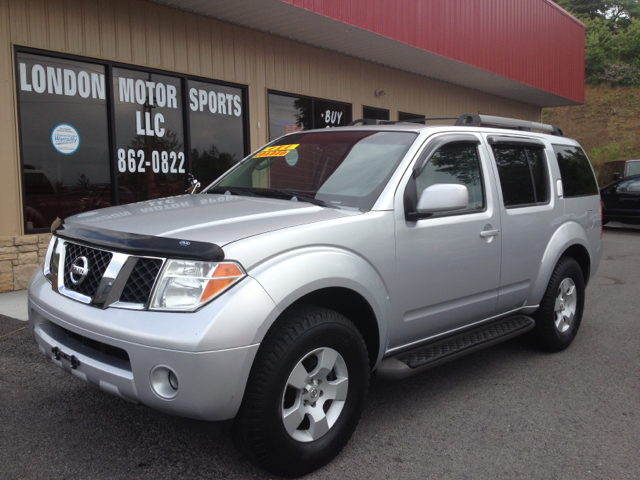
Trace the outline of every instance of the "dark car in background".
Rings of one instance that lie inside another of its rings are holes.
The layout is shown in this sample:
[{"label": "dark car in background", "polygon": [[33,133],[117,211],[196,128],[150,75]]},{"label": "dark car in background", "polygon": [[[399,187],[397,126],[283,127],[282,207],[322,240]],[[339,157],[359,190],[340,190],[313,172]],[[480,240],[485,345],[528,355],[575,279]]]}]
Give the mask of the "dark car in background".
[{"label": "dark car in background", "polygon": [[599,187],[601,188],[617,180],[635,175],[640,174],[640,159],[634,159],[632,160],[620,160],[608,162],[602,165],[597,178]]},{"label": "dark car in background", "polygon": [[620,179],[600,189],[601,197],[603,204],[603,224],[612,221],[617,221],[625,223],[636,223],[640,224],[640,174]]}]

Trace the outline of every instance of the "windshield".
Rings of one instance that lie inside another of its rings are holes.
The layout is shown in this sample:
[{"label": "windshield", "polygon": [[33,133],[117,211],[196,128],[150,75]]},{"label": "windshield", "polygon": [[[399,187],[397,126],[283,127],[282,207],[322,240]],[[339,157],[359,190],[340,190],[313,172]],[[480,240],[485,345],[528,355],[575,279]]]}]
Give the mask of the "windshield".
[{"label": "windshield", "polygon": [[259,151],[204,192],[221,193],[228,188],[230,193],[276,197],[302,201],[309,201],[331,207],[347,207],[370,210],[398,164],[416,137],[416,133],[406,132],[333,131],[302,133],[282,137],[272,145]]}]

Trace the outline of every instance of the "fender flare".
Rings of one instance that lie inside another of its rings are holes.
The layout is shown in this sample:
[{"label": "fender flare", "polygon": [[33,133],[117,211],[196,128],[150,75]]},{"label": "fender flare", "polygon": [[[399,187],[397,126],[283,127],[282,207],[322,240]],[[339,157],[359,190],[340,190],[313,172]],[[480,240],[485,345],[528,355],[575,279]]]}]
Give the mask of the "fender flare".
[{"label": "fender flare", "polygon": [[[567,249],[575,245],[582,246],[588,254],[591,262],[591,255],[589,252],[589,244],[587,234],[582,226],[574,221],[570,221],[562,224],[554,233],[548,243],[542,258],[539,272],[531,296],[532,304],[535,305],[539,304],[543,297],[554,269],[561,257]],[[585,284],[588,280],[589,279],[585,279]]]},{"label": "fender flare", "polygon": [[312,246],[287,251],[273,257],[252,268],[248,274],[260,284],[276,305],[277,311],[267,316],[256,332],[252,343],[260,343],[279,315],[287,308],[306,295],[319,290],[332,287],[339,287],[351,290],[359,294],[368,302],[376,319],[380,342],[378,348],[379,354],[376,360],[377,365],[386,347],[387,341],[387,323],[388,315],[387,308],[389,293],[380,273],[364,258],[351,251],[330,246]]}]

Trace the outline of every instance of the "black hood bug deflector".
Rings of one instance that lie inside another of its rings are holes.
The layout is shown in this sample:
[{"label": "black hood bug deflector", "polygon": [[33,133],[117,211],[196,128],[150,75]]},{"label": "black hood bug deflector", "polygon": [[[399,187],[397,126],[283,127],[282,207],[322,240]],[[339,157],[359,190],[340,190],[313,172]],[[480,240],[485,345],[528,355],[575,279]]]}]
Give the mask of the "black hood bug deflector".
[{"label": "black hood bug deflector", "polygon": [[53,233],[61,238],[73,241],[79,241],[125,253],[140,256],[153,256],[180,259],[211,261],[217,262],[224,259],[224,251],[220,246],[210,243],[129,233],[109,230],[95,227],[86,228],[77,224],[66,223],[63,221],[54,229]]}]

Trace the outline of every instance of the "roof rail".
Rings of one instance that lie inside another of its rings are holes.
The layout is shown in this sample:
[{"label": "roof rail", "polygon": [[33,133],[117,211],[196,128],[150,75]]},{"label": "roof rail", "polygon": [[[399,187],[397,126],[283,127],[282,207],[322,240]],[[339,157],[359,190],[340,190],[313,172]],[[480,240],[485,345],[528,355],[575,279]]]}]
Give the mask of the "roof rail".
[{"label": "roof rail", "polygon": [[454,126],[468,126],[473,127],[482,126],[494,128],[499,128],[514,129],[522,131],[527,131],[536,130],[545,133],[557,136],[565,136],[559,127],[541,123],[503,117],[475,114],[464,114],[458,117],[428,118],[427,117],[396,121],[373,119],[367,119],[363,118],[352,121],[348,126],[363,125],[390,125],[402,123],[422,123],[426,121],[456,120]]},{"label": "roof rail", "polygon": [[541,123],[503,117],[475,114],[463,114],[456,121],[455,126],[481,126],[499,128],[515,129],[525,131],[538,130],[556,136],[565,136],[559,127]]},{"label": "roof rail", "polygon": [[420,118],[401,120],[395,121],[375,119],[368,119],[364,118],[355,120],[349,123],[348,126],[355,126],[359,124],[364,126],[371,125],[387,125],[402,123],[421,123],[426,121],[449,120],[458,120],[458,117],[431,118],[421,117]]},{"label": "roof rail", "polygon": [[372,119],[363,118],[355,120],[354,120],[347,125],[348,126],[353,126],[360,125],[364,126],[373,125],[387,124],[391,124],[396,123],[393,121],[376,119]]}]

